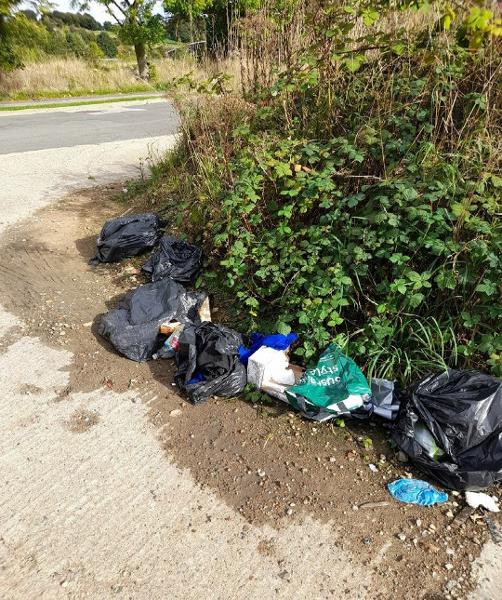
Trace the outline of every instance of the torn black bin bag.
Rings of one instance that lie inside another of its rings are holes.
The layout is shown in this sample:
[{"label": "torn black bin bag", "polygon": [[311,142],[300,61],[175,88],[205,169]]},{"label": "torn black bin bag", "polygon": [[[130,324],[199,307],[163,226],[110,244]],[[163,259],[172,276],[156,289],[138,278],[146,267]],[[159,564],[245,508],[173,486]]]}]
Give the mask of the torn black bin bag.
[{"label": "torn black bin bag", "polygon": [[100,262],[117,262],[124,258],[132,257],[154,247],[160,238],[162,224],[158,216],[152,213],[136,214],[109,220],[105,223],[97,240],[97,248],[95,257],[90,260],[89,264],[96,264]]},{"label": "torn black bin bag", "polygon": [[190,325],[185,327],[180,336],[180,348],[176,356],[178,368],[176,376],[176,382],[194,404],[200,403],[212,396],[233,396],[243,391],[247,381],[246,368],[240,361],[238,348],[243,344],[242,335],[226,327],[210,322],[204,322],[198,326]]},{"label": "torn black bin bag", "polygon": [[200,323],[198,309],[206,297],[205,293],[187,292],[183,286],[168,278],[158,282],[145,284],[127,294],[117,307],[102,316],[98,325],[98,333],[110,342],[118,352],[133,360],[141,362],[150,359],[160,345],[159,334],[159,326],[166,321],[174,320],[184,323]]},{"label": "torn black bin bag", "polygon": [[392,436],[399,446],[421,470],[446,487],[460,491],[468,490],[475,491],[483,489],[502,479],[502,381],[480,372],[450,370],[444,373],[427,376],[409,391]]},{"label": "torn black bin bag", "polygon": [[159,249],[153,253],[141,269],[150,276],[153,283],[168,276],[181,283],[189,283],[193,281],[200,267],[202,253],[201,249],[184,241],[172,236],[165,235],[161,238]]}]

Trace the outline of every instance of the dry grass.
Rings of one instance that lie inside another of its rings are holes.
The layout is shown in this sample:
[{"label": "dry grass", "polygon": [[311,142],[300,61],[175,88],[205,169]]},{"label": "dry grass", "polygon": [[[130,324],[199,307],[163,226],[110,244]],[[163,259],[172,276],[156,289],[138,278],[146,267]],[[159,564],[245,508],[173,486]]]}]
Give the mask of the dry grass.
[{"label": "dry grass", "polygon": [[15,99],[68,96],[120,92],[152,91],[163,87],[175,78],[191,73],[194,78],[202,80],[207,77],[206,67],[198,65],[192,57],[170,58],[153,61],[156,78],[155,83],[149,83],[141,80],[136,76],[133,63],[114,61],[101,61],[93,65],[83,60],[75,58],[62,59],[56,58],[27,64],[25,68],[16,70],[0,77],[0,98]]}]

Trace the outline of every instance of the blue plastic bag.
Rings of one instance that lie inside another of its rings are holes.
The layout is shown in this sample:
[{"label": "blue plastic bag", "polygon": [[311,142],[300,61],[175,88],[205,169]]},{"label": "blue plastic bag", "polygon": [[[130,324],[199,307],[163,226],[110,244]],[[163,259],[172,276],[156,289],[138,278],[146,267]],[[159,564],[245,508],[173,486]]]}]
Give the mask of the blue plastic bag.
[{"label": "blue plastic bag", "polygon": [[293,333],[290,333],[286,335],[281,334],[264,335],[256,332],[251,334],[250,340],[251,345],[248,349],[243,345],[239,347],[240,360],[242,364],[247,365],[249,357],[261,347],[264,346],[280,350],[285,350],[295,342],[298,338],[297,334]]},{"label": "blue plastic bag", "polygon": [[424,481],[415,479],[399,479],[387,485],[389,491],[394,498],[402,502],[411,503],[423,506],[431,506],[438,503],[445,503],[448,499],[448,494],[438,490],[431,485]]}]

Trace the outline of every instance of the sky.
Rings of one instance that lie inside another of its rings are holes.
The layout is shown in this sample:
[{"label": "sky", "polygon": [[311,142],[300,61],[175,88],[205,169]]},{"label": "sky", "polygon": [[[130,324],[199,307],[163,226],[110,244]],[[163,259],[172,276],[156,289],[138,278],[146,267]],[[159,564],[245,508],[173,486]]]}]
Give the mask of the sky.
[{"label": "sky", "polygon": [[[102,23],[105,21],[113,21],[106,9],[101,5],[97,2],[92,2],[91,0],[89,10],[83,11],[90,13],[98,22]],[[59,10],[65,12],[77,12],[77,10],[71,7],[71,0],[55,0],[51,3],[54,5],[54,10]],[[21,7],[24,8],[30,8],[29,3],[24,1]]]},{"label": "sky", "polygon": [[[105,21],[113,21],[107,11],[103,6],[96,2],[90,2],[90,6],[88,10],[84,11],[91,14],[95,19],[101,23]],[[55,10],[59,10],[65,12],[79,12],[71,7],[71,0],[59,0],[54,2],[53,2]]]}]

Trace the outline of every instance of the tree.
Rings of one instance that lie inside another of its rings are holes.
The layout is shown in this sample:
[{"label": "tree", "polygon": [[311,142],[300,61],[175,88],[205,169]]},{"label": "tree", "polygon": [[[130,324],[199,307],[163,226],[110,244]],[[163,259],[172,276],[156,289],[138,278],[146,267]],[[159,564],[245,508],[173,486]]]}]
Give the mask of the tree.
[{"label": "tree", "polygon": [[116,58],[118,50],[117,45],[114,39],[105,31],[101,31],[97,36],[96,41],[99,46],[105,55],[110,58]]},{"label": "tree", "polygon": [[134,46],[139,76],[143,78],[148,78],[147,59],[146,53],[148,46],[162,41],[166,37],[161,17],[153,12],[157,0],[72,0],[82,10],[88,9],[90,3],[94,2],[105,7],[108,13],[117,24],[118,35],[122,42]]},{"label": "tree", "polygon": [[21,0],[0,0],[0,72],[10,70],[20,66],[22,64],[20,60],[13,51],[9,33],[9,21],[13,14],[15,8],[20,4]]},{"label": "tree", "polygon": [[164,4],[165,10],[175,16],[180,16],[188,20],[189,26],[190,43],[194,41],[194,19],[199,16],[213,4],[213,0],[164,0]]},{"label": "tree", "polygon": [[193,41],[193,23],[195,18],[204,15],[206,20],[206,39],[208,52],[213,55],[219,52],[227,53],[228,49],[228,38],[230,26],[234,19],[245,14],[246,10],[259,7],[260,0],[164,0],[165,10],[175,16],[180,16],[187,19],[190,24],[191,37],[190,41]]},{"label": "tree", "polygon": [[24,14],[26,18],[32,21],[36,21],[38,20],[37,13],[33,10],[29,9],[25,9],[18,12]]},{"label": "tree", "polygon": [[194,18],[191,29],[188,19],[185,16],[176,14],[172,14],[165,20],[165,30],[168,38],[179,42],[188,43],[191,37],[198,41],[199,40],[204,40],[206,36],[206,18],[203,16],[198,16]]}]

